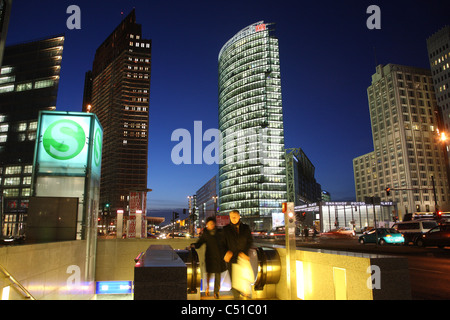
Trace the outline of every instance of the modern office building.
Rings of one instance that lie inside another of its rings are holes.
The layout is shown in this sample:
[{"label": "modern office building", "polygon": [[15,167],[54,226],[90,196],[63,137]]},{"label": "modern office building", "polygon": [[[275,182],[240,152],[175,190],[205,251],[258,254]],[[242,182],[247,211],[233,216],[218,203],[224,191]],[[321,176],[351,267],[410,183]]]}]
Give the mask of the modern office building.
[{"label": "modern office building", "polygon": [[217,209],[220,207],[218,194],[219,194],[218,174],[212,178],[205,184],[196,192],[196,204],[198,209],[197,213],[200,226],[204,226],[205,222],[208,217],[215,217],[217,214]]},{"label": "modern office building", "polygon": [[134,9],[101,45],[96,52],[91,73],[86,73],[86,78],[83,111],[96,114],[104,130],[100,200],[101,205],[109,204],[108,208],[113,216],[117,210],[124,210],[127,214],[129,207],[129,197],[130,191],[147,191],[148,141],[149,106],[151,63],[151,41],[142,37],[142,26],[137,23]]},{"label": "modern office building", "polygon": [[0,68],[2,64],[2,63],[4,48],[5,48],[6,40],[8,29],[11,10],[12,4],[12,0],[0,0]]},{"label": "modern office building", "polygon": [[309,203],[317,202],[322,200],[321,185],[315,180],[315,167],[301,148],[288,148],[286,151],[286,166],[287,188],[287,202],[294,202],[294,205],[297,206]]},{"label": "modern office building", "polygon": [[221,49],[218,57],[219,85],[219,128],[222,135],[219,174],[220,213],[227,213],[234,209],[239,209],[243,221],[258,230],[271,228],[273,213],[281,213],[281,203],[286,201],[286,174],[284,154],[284,137],[278,40],[274,35],[273,25],[260,21],[244,28],[231,38]]},{"label": "modern office building", "polygon": [[6,47],[0,74],[0,188],[3,199],[3,211],[4,217],[3,234],[16,235],[23,231],[26,218],[30,194],[32,169],[35,146],[38,116],[40,110],[55,110],[57,97],[63,49],[65,39],[62,34],[44,39]]},{"label": "modern office building", "polygon": [[427,39],[427,46],[431,70],[437,103],[442,114],[443,124],[448,137],[449,136],[450,128],[450,87],[449,89],[450,81],[450,25],[439,30]]},{"label": "modern office building", "polygon": [[[364,201],[365,197],[380,197],[382,201],[391,201],[397,204],[397,215],[401,220],[405,213],[422,212],[435,212],[437,205],[440,209],[448,210],[450,202],[449,187],[446,170],[444,145],[440,142],[438,134],[440,119],[430,70],[392,64],[377,66],[376,72],[372,77],[372,83],[367,90],[371,121],[374,151],[355,158],[353,162],[356,196],[357,201]],[[389,197],[386,191],[387,186],[391,188]]]}]

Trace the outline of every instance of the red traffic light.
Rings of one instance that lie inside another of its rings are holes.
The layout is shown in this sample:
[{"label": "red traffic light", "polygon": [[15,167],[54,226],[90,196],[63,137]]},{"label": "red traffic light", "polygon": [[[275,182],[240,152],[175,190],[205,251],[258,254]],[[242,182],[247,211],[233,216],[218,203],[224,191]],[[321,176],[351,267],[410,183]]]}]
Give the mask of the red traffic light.
[{"label": "red traffic light", "polygon": [[440,210],[437,212],[437,214],[440,218],[441,217],[443,212]]}]

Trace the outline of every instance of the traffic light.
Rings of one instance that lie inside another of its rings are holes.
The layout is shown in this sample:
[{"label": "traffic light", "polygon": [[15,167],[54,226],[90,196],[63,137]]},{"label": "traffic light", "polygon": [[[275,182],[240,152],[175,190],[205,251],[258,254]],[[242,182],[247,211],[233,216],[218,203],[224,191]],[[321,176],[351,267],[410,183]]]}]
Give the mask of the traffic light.
[{"label": "traffic light", "polygon": [[286,213],[287,211],[287,202],[283,202],[282,205],[282,213]]},{"label": "traffic light", "polygon": [[391,187],[390,189],[389,187],[385,189],[386,191],[386,196],[390,196]]},{"label": "traffic light", "polygon": [[444,213],[440,210],[438,210],[437,213],[437,217],[440,218],[442,217],[442,213]]},{"label": "traffic light", "polygon": [[178,217],[179,219],[179,214],[177,212],[173,212],[174,218],[175,221]]}]

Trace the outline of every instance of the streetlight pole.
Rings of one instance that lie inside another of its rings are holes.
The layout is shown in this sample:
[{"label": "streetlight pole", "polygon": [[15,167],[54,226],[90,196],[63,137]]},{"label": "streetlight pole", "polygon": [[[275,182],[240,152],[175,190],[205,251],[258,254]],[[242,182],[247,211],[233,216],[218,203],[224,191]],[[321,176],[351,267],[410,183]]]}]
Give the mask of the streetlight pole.
[{"label": "streetlight pole", "polygon": [[214,217],[216,220],[217,214],[217,195],[216,195],[212,197],[214,201]]}]

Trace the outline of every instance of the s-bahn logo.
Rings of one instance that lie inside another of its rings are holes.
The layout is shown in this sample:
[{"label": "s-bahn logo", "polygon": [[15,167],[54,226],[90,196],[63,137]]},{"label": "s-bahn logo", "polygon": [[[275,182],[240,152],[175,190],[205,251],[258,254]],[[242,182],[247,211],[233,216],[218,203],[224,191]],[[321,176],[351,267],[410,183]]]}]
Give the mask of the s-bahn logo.
[{"label": "s-bahn logo", "polygon": [[95,131],[94,140],[94,148],[93,152],[94,156],[94,162],[96,166],[100,166],[101,159],[102,153],[102,135],[100,129],[98,129]]},{"label": "s-bahn logo", "polygon": [[[43,136],[43,146],[48,155],[57,160],[68,160],[77,156],[83,149],[86,143],[86,136],[84,130],[79,124],[72,120],[66,119],[56,121],[47,128]],[[101,148],[101,141],[100,146]]]}]

